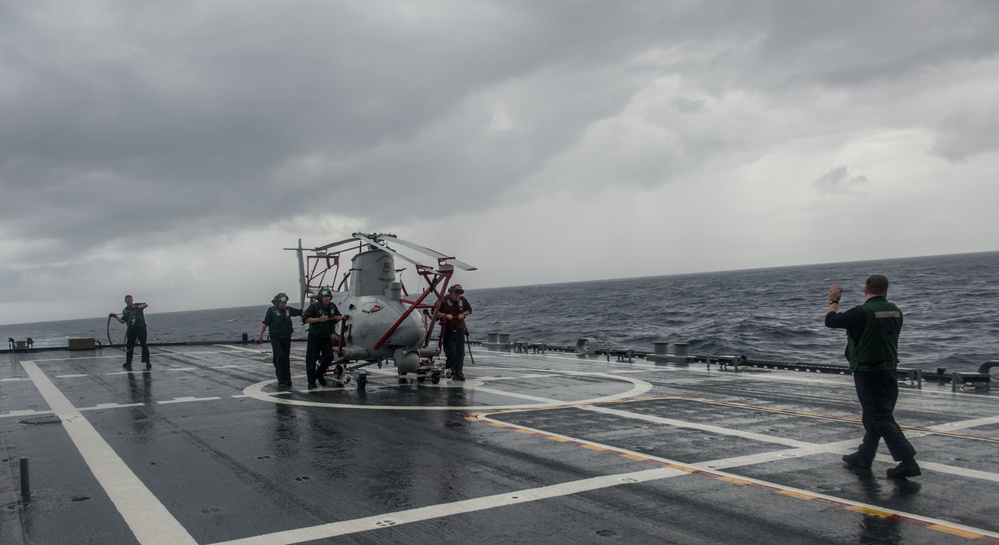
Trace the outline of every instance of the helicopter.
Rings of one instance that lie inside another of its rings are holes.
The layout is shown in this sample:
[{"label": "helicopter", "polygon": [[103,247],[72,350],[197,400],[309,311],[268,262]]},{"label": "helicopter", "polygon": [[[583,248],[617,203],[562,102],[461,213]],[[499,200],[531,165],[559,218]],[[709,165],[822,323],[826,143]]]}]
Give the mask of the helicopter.
[{"label": "helicopter", "polygon": [[[439,346],[429,346],[435,325],[433,315],[445,294],[455,270],[472,271],[476,268],[453,257],[399,238],[393,233],[352,233],[350,238],[311,248],[304,248],[300,238],[296,248],[284,248],[297,252],[302,307],[322,289],[330,289],[333,295],[332,301],[346,318],[340,325],[340,332],[333,335],[335,357],[331,371],[333,380],[341,386],[345,386],[356,372],[357,389],[364,390],[368,372],[362,368],[375,364],[380,368],[386,360],[394,363],[401,384],[408,382],[406,375],[412,373],[420,384],[429,378],[432,384],[438,384],[447,371],[434,360],[440,353]],[[412,264],[419,278],[417,290],[410,292],[401,280],[400,275],[406,268],[396,269],[396,258]],[[412,251],[436,259],[436,265],[428,265],[412,257]],[[341,266],[350,255],[349,269],[341,273]],[[405,254],[395,248],[404,248],[409,254]]]}]

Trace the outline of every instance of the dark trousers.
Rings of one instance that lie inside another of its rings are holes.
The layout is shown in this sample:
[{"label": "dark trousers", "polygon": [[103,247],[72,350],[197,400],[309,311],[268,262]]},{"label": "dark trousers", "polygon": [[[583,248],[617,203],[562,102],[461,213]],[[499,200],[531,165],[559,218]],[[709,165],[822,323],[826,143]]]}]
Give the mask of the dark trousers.
[{"label": "dark trousers", "polygon": [[451,369],[454,375],[459,376],[463,376],[463,362],[465,354],[465,329],[453,329],[448,331],[444,334],[443,343],[443,347],[446,357],[445,367]]},{"label": "dark trousers", "polygon": [[853,376],[856,390],[862,409],[862,420],[865,430],[863,442],[858,452],[866,460],[873,460],[878,450],[879,441],[883,438],[895,461],[908,461],[914,458],[916,451],[906,438],[902,430],[894,419],[893,413],[899,393],[896,369],[883,371],[861,372],[854,371]]},{"label": "dark trousers", "polygon": [[308,384],[314,385],[318,377],[328,369],[333,359],[333,345],[331,337],[317,337],[310,335],[307,339],[306,364],[306,371]]},{"label": "dark trousers", "polygon": [[270,340],[272,348],[273,358],[273,363],[278,384],[291,384],[290,363],[291,338],[279,338],[271,337]]},{"label": "dark trousers", "polygon": [[147,327],[129,327],[126,331],[126,365],[130,366],[132,361],[135,343],[138,341],[141,347],[141,362],[148,364],[150,361],[150,356],[147,344]]}]

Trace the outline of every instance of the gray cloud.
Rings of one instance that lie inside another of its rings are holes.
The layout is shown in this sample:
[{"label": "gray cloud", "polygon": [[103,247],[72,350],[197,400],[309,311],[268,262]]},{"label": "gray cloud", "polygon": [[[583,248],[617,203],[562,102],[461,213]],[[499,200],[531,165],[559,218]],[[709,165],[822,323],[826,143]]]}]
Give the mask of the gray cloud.
[{"label": "gray cloud", "polygon": [[847,166],[840,165],[828,171],[813,182],[821,192],[828,193],[854,193],[866,187],[870,182],[866,176],[860,175],[852,176]]},{"label": "gray cloud", "polygon": [[[999,8],[992,2],[803,3],[795,1],[693,3],[569,1],[323,2],[305,0],[245,5],[239,3],[25,2],[0,4],[0,227],[6,251],[28,266],[55,255],[69,262],[134,247],[155,247],[287,222],[290,216],[356,218],[359,222],[401,224],[465,213],[481,213],[559,192],[586,194],[607,186],[649,191],[682,181],[727,179],[734,170],[779,156],[814,137],[828,138],[830,149],[876,133],[925,130],[937,135],[931,151],[955,163],[999,148],[995,103],[988,94],[949,88],[952,81],[987,82],[999,57]],[[822,192],[854,191],[871,184],[841,165],[814,181]],[[821,157],[817,164],[862,164],[849,158]]]},{"label": "gray cloud", "polygon": [[936,141],[932,148],[933,152],[953,163],[960,163],[972,155],[999,151],[999,108],[994,104],[988,107],[965,107],[944,119],[939,128]]}]

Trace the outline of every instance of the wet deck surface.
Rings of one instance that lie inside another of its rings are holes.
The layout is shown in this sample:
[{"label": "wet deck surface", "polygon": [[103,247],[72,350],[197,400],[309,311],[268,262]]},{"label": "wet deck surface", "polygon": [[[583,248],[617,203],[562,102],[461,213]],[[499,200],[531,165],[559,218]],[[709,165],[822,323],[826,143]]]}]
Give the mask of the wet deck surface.
[{"label": "wet deck surface", "polygon": [[[884,446],[872,471],[850,470],[839,459],[854,450],[863,431],[850,377],[779,371],[722,372],[699,365],[683,367],[577,358],[566,354],[533,355],[474,350],[475,366],[466,360],[467,381],[398,385],[389,369],[374,369],[365,392],[349,387],[304,391],[303,346],[294,346],[295,391],[276,391],[269,353],[252,346],[154,347],[152,371],[123,372],[119,351],[18,353],[0,356],[0,543],[430,543],[434,544],[585,543],[873,543],[900,544],[999,543],[999,394],[952,392],[949,385],[925,384],[922,390],[903,388],[896,415],[919,452],[923,476],[907,480],[887,480],[885,470],[893,465]],[[20,496],[19,458],[29,459],[31,496]]]}]

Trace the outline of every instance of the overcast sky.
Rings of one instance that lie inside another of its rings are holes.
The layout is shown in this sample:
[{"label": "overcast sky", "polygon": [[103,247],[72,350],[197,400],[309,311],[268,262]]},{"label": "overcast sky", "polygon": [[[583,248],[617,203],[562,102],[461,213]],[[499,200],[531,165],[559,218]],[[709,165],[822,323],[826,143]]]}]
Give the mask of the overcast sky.
[{"label": "overcast sky", "polygon": [[101,316],[120,310],[125,292],[149,303],[152,312],[267,304],[276,291],[297,291],[295,241],[314,247],[362,232],[388,232],[458,257],[480,269],[457,277],[467,288],[490,287],[999,250],[999,3],[992,0],[858,2],[751,1],[274,1],[65,2],[0,0],[0,324]]}]

